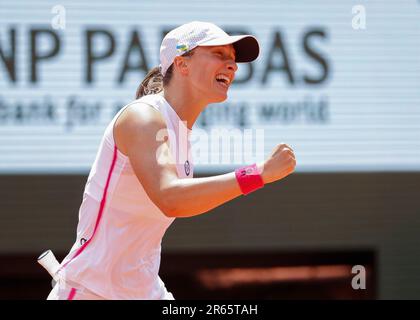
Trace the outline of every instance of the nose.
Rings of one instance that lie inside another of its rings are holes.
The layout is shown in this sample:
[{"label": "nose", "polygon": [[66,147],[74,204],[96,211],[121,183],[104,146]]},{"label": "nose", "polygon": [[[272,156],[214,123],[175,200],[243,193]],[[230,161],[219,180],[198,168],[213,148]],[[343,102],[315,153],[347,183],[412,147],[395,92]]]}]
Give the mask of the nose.
[{"label": "nose", "polygon": [[236,72],[238,68],[237,63],[232,59],[230,59],[227,64],[227,66],[228,70],[232,70],[230,71]]}]

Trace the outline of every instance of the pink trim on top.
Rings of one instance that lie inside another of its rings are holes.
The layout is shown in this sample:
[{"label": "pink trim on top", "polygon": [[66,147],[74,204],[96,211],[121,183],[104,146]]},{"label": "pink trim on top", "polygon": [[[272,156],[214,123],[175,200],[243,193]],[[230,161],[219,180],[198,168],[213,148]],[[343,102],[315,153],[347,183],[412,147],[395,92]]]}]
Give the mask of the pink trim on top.
[{"label": "pink trim on top", "polygon": [[99,225],[101,219],[103,214],[103,210],[105,206],[106,200],[107,192],[109,185],[111,176],[114,169],[117,157],[117,148],[115,144],[114,147],[114,151],[113,158],[110,170],[109,171],[103,195],[100,205],[100,207],[98,215],[93,233],[90,239],[85,242],[76,252],[74,256],[62,266],[61,266],[59,270],[63,269],[65,267],[79,255],[81,254],[93,238]]},{"label": "pink trim on top", "polygon": [[73,300],[75,296],[76,292],[76,289],[75,288],[71,288],[69,295],[67,299],[68,300]]}]

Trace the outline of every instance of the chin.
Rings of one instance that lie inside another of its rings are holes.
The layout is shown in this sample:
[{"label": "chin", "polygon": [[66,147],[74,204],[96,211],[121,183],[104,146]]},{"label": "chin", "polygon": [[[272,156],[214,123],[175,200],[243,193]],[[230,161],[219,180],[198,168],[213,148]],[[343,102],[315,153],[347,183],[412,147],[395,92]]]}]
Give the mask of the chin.
[{"label": "chin", "polygon": [[215,96],[212,103],[219,103],[223,102],[228,99],[227,92],[226,94],[222,94]]}]

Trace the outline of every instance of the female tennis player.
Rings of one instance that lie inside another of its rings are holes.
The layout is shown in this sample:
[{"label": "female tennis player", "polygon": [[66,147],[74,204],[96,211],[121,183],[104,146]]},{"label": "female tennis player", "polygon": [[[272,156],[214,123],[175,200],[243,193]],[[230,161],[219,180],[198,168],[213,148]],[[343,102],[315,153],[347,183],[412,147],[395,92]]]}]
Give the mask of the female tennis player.
[{"label": "female tennis player", "polygon": [[106,129],[95,160],[87,180],[80,209],[76,241],[54,276],[58,280],[47,299],[174,299],[158,275],[161,253],[161,241],[166,230],[175,218],[200,215],[241,195],[250,193],[274,181],[282,179],[294,171],[296,162],[292,148],[280,143],[265,162],[242,167],[230,173],[209,177],[193,178],[193,164],[189,139],[195,121],[208,104],[224,101],[237,69],[237,63],[254,61],[259,55],[259,43],[252,35],[230,36],[214,24],[196,21],[181,26],[168,33],[163,40],[160,49],[160,66],[151,70],[139,87],[136,100],[122,108],[115,116]]}]

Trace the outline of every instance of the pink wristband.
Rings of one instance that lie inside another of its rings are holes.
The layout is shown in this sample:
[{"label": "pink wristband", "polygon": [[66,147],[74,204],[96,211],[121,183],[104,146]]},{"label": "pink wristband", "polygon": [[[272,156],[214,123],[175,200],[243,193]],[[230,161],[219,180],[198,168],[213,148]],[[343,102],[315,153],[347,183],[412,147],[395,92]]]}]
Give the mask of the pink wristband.
[{"label": "pink wristband", "polygon": [[264,183],[256,165],[257,164],[253,164],[248,166],[242,167],[235,170],[235,175],[241,190],[244,195],[246,195],[264,186]]}]

